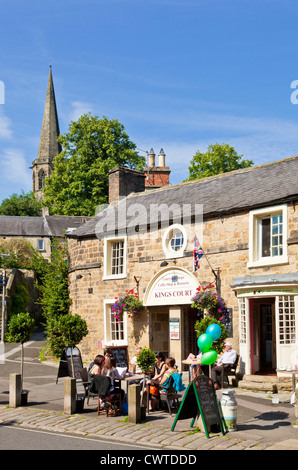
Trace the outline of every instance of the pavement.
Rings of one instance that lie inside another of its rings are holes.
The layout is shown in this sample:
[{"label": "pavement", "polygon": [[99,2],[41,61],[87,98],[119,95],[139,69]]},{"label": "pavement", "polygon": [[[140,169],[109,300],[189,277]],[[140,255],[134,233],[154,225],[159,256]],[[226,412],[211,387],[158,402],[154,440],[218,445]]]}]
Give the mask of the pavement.
[{"label": "pavement", "polygon": [[[287,392],[271,395],[267,393],[258,393],[234,388],[237,405],[237,429],[226,433],[210,433],[209,439],[203,430],[199,428],[200,422],[195,422],[191,428],[191,419],[179,419],[171,432],[176,413],[175,409],[171,415],[165,410],[150,412],[145,421],[139,424],[128,423],[128,416],[107,417],[103,415],[97,415],[97,401],[91,398],[88,405],[85,400],[83,412],[72,415],[64,414],[64,377],[57,380],[58,362],[40,361],[39,353],[45,342],[42,332],[37,332],[25,346],[24,365],[24,380],[23,389],[29,391],[27,406],[9,408],[9,373],[20,372],[20,346],[16,344],[5,344],[4,353],[0,362],[0,425],[16,425],[26,428],[31,428],[66,434],[101,438],[130,444],[137,443],[154,450],[179,452],[207,450],[298,450],[298,420],[295,416],[295,407],[290,404],[291,393]],[[78,381],[77,388],[79,397],[84,395],[83,386]],[[218,390],[216,395],[220,401],[222,391]],[[272,398],[280,400],[278,404],[272,404]],[[179,393],[182,400],[183,393]]]}]

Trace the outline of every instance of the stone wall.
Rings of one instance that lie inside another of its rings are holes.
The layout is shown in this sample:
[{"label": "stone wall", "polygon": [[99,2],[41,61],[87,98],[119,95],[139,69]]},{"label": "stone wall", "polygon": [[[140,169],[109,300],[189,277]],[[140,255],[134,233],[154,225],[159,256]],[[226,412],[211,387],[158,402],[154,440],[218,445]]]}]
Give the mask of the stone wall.
[{"label": "stone wall", "polygon": [[[162,235],[166,229],[162,229],[151,239],[143,234],[136,234],[127,238],[127,276],[123,279],[103,280],[103,273],[104,260],[103,255],[103,241],[96,238],[79,240],[69,239],[70,281],[70,294],[73,301],[71,309],[73,313],[77,313],[87,320],[89,330],[89,334],[83,341],[81,347],[82,352],[89,358],[99,353],[98,341],[104,339],[104,299],[111,299],[128,289],[136,287],[135,277],[140,278],[139,289],[140,297],[142,301],[145,290],[153,276],[157,274],[162,269],[160,265],[166,259],[162,247]],[[295,206],[288,205],[288,248],[289,264],[269,267],[247,268],[249,257],[249,212],[244,212],[205,220],[203,227],[203,238],[200,240],[206,256],[200,259],[201,268],[194,274],[200,284],[215,282],[214,274],[211,269],[219,270],[221,295],[224,299],[228,308],[233,308],[233,343],[238,349],[239,337],[238,299],[231,287],[234,277],[257,276],[265,274],[282,274],[298,272],[298,254],[296,237],[298,232],[298,220]],[[150,314],[150,309],[146,309],[137,319],[128,319],[128,332],[129,354],[133,355],[136,345],[145,346],[150,345],[149,324],[158,331],[160,327],[154,313]],[[168,260],[169,265],[184,268],[193,273],[193,227],[188,225],[187,230],[189,242],[184,257],[174,260]],[[75,279],[78,272],[82,275],[82,279]],[[163,346],[161,337],[158,344],[162,350]],[[97,263],[101,263],[100,269]]]}]

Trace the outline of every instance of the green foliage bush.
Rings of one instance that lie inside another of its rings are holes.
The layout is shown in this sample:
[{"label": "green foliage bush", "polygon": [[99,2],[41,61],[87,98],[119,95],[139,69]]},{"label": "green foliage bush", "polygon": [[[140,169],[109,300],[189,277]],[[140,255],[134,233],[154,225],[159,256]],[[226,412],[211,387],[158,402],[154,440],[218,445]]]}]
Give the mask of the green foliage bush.
[{"label": "green foliage bush", "polygon": [[137,363],[140,368],[144,374],[149,374],[152,370],[156,361],[156,356],[154,352],[148,348],[144,347],[140,352],[137,357]]},{"label": "green foliage bush", "polygon": [[17,314],[26,310],[30,302],[30,295],[28,291],[26,283],[22,283],[17,285],[15,293],[13,296],[12,302],[11,315]]}]

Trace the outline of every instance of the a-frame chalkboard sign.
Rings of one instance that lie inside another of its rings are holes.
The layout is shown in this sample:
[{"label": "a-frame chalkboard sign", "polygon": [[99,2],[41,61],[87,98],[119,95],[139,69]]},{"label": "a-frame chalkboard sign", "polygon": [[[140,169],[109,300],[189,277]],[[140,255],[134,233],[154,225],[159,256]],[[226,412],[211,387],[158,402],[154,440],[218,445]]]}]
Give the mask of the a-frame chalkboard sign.
[{"label": "a-frame chalkboard sign", "polygon": [[[61,354],[56,383],[58,382],[58,378],[63,377],[68,377],[66,376],[73,377],[72,371],[71,352],[71,347],[66,347],[68,348],[64,348],[62,354]],[[77,380],[81,378],[79,370],[83,368],[83,365],[80,350],[76,347],[72,348],[72,352],[74,368],[74,375]]]},{"label": "a-frame chalkboard sign", "polygon": [[209,438],[208,426],[219,425],[221,431],[224,435],[224,425],[227,431],[218,403],[212,379],[209,378],[205,375],[198,375],[189,383],[171,429],[173,431],[179,419],[187,419],[192,418],[191,427],[193,426],[195,419],[201,415],[206,435]]}]

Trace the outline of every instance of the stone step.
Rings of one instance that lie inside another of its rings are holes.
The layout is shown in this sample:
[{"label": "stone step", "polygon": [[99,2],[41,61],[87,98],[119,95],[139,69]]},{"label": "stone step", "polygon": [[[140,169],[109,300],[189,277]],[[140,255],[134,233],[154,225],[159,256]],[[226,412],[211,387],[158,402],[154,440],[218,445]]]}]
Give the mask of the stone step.
[{"label": "stone step", "polygon": [[259,391],[263,391],[275,393],[278,391],[277,383],[267,382],[243,381],[239,381],[238,384],[238,388],[246,390]]},{"label": "stone step", "polygon": [[274,393],[278,391],[292,391],[292,381],[288,379],[282,379],[275,376],[250,375],[244,375],[242,380],[239,380],[238,385],[239,388],[242,389],[257,391],[266,391]]},{"label": "stone step", "polygon": [[277,383],[278,379],[277,376],[258,375],[244,375],[243,378],[244,381],[254,382],[258,382],[262,383],[266,382],[271,383]]}]

